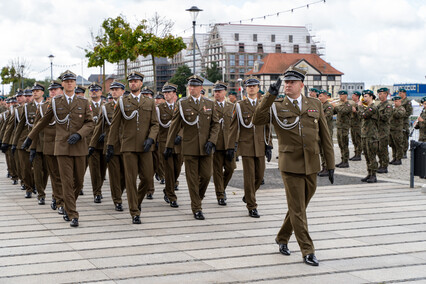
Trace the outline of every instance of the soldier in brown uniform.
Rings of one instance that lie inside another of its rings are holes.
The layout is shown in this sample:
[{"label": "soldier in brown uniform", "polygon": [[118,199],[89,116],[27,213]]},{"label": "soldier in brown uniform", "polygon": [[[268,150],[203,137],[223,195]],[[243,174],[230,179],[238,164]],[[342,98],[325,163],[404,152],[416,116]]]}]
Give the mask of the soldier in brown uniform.
[{"label": "soldier in brown uniform", "polygon": [[[159,143],[157,140],[156,149],[153,153],[153,158],[155,174],[156,181],[160,181],[160,184],[165,184],[165,183],[164,160],[163,155],[164,150],[160,151],[159,147]],[[161,104],[165,102],[164,94],[160,93],[155,96],[155,103],[157,107]]]},{"label": "soldier in brown uniform", "polygon": [[[96,141],[96,145],[89,151],[88,162],[92,185],[93,194],[94,198],[94,203],[101,203],[102,195],[102,187],[105,177],[106,169],[106,165],[105,158],[103,154],[104,144],[104,136],[100,136],[100,139]],[[102,91],[102,87],[95,83],[92,83],[89,88],[91,99],[91,107],[93,111],[93,119],[95,124],[95,128],[99,121],[102,128],[104,125],[104,121],[98,120],[101,113],[102,100],[101,99]],[[87,142],[90,143],[92,139],[93,133],[92,131],[87,138]]]},{"label": "soldier in brown uniform", "polygon": [[[244,183],[244,195],[243,200],[246,204],[250,217],[259,218],[260,216],[257,209],[256,196],[256,192],[259,188],[263,179],[265,168],[265,154],[269,162],[272,154],[271,137],[269,130],[269,125],[263,125],[255,127],[252,122],[253,115],[256,108],[259,104],[257,97],[260,81],[256,78],[250,76],[244,83],[248,97],[247,99],[240,101],[235,104],[231,122],[229,135],[227,143],[228,147],[227,154],[229,160],[233,158],[234,150],[233,145],[238,142],[237,155],[242,156]],[[264,138],[269,139],[267,142]]]},{"label": "soldier in brown uniform", "polygon": [[233,113],[234,104],[226,101],[225,98],[227,90],[227,86],[225,83],[217,81],[214,86],[215,106],[218,115],[220,126],[215,151],[213,158],[213,179],[215,186],[216,195],[219,205],[226,206],[226,188],[233,174],[236,164],[234,157],[227,159],[226,156],[226,150],[232,148],[227,145],[230,132],[230,126]]},{"label": "soldier in brown uniform", "polygon": [[423,105],[423,109],[420,115],[417,120],[416,124],[414,126],[415,129],[419,129],[419,137],[418,141],[421,142],[426,142],[426,97],[423,97],[421,100],[421,104]]},{"label": "soldier in brown uniform", "polygon": [[[34,182],[34,176],[29,158],[30,156],[28,151],[24,149],[21,149],[22,144],[27,136],[29,132],[29,126],[25,117],[26,107],[28,103],[32,102],[33,98],[31,89],[28,88],[24,90],[25,103],[19,107],[18,107],[16,111],[17,123],[16,127],[13,133],[12,142],[11,141],[12,146],[11,149],[13,154],[18,148],[17,154],[18,158],[18,163],[26,190],[25,198],[31,198],[32,193],[36,193]],[[31,114],[32,119],[29,124],[34,124],[34,118],[36,110],[35,108]]]},{"label": "soldier in brown uniform", "polygon": [[[125,172],[125,180],[129,209],[133,224],[141,224],[140,217],[141,204],[150,186],[154,174],[152,158],[152,152],[155,146],[155,140],[158,134],[158,123],[155,108],[155,104],[154,100],[145,97],[140,93],[143,83],[143,75],[138,72],[132,72],[127,78],[131,90],[131,94],[127,96],[123,96],[118,100],[118,104],[115,109],[111,124],[107,142],[107,160],[114,156],[115,146],[120,138],[120,128],[122,132],[121,149]],[[142,186],[140,190],[137,189],[137,180],[139,174]]]},{"label": "soldier in brown uniform", "polygon": [[212,156],[219,129],[218,117],[214,106],[214,102],[200,95],[204,80],[198,76],[194,75],[188,78],[188,88],[190,96],[180,100],[174,112],[166,143],[166,149],[164,154],[166,159],[172,155],[176,137],[183,127],[183,133],[182,137],[183,141],[182,145],[185,165],[186,178],[191,200],[191,208],[195,219],[200,220],[205,220],[202,210],[202,202],[212,174]]},{"label": "soldier in brown uniform", "polygon": [[[319,93],[318,98],[322,104],[323,110],[329,131],[331,140],[332,142],[333,124],[333,120],[334,108],[330,103],[328,100],[327,92],[323,90],[320,90]],[[318,174],[318,176],[323,177],[328,177],[329,174],[326,166],[326,161],[323,151],[322,153],[322,148],[320,145],[320,149],[321,165],[322,169]]]},{"label": "soldier in brown uniform", "polygon": [[[117,106],[117,102],[124,93],[125,87],[121,82],[112,82],[110,88],[112,94],[113,100],[101,106],[101,111],[98,122],[95,128],[89,147],[89,154],[94,152],[96,145],[106,137],[108,137],[114,111]],[[114,148],[114,155],[109,160],[107,164],[109,176],[111,195],[116,211],[123,211],[122,202],[122,195],[125,189],[124,166],[122,157],[120,151],[120,145],[122,134],[120,130],[119,132],[120,139],[117,139]],[[106,142],[103,153],[106,153]]]},{"label": "soldier in brown uniform", "polygon": [[75,227],[79,225],[78,221],[79,215],[76,209],[76,203],[79,193],[78,189],[82,188],[86,166],[86,159],[88,152],[86,138],[94,127],[92,110],[87,99],[81,96],[76,96],[74,92],[76,85],[76,75],[70,71],[65,71],[61,76],[65,94],[57,96],[52,100],[48,107],[47,111],[30,133],[22,147],[29,147],[39,132],[50,124],[53,117],[56,122],[55,149],[54,153],[57,159],[62,185],[65,210],[63,217],[65,221],[71,220],[70,226]]},{"label": "soldier in brown uniform", "polygon": [[401,160],[403,156],[403,150],[402,146],[404,137],[403,136],[403,130],[406,110],[401,104],[401,97],[396,96],[391,99],[394,101],[394,106],[392,114],[390,121],[390,145],[392,149],[392,153],[393,159],[389,164],[396,165],[400,165],[402,164]]},{"label": "soldier in brown uniform", "polygon": [[389,88],[381,88],[377,91],[380,102],[377,107],[379,115],[378,126],[378,130],[379,142],[377,154],[379,159],[379,167],[376,173],[385,173],[389,172],[387,168],[389,164],[389,154],[388,150],[390,131],[390,119],[392,115],[392,106],[387,100],[389,92]]},{"label": "soldier in brown uniform", "polygon": [[361,161],[362,148],[361,137],[361,120],[358,109],[358,103],[360,99],[361,93],[357,91],[354,91],[352,95],[352,100],[353,102],[352,107],[351,128],[351,138],[354,148],[354,156],[349,159],[351,161]]},{"label": "soldier in brown uniform", "polygon": [[404,128],[403,133],[404,137],[403,144],[403,158],[407,158],[407,152],[409,145],[409,141],[408,143],[409,137],[410,121],[410,117],[413,113],[413,108],[411,102],[407,97],[407,94],[405,89],[400,87],[399,91],[399,95],[402,99],[401,105],[404,107],[406,111],[404,123]]},{"label": "soldier in brown uniform", "polygon": [[162,89],[163,94],[165,98],[165,102],[158,105],[156,109],[157,111],[157,116],[160,127],[158,138],[160,157],[163,160],[165,177],[164,199],[171,207],[176,208],[178,207],[177,198],[175,191],[177,180],[181,172],[182,160],[181,149],[182,133],[183,129],[180,130],[175,139],[171,155],[166,157],[163,154],[166,148],[167,138],[174,112],[177,106],[176,102],[177,98],[176,94],[178,86],[167,82]]},{"label": "soldier in brown uniform", "polygon": [[348,168],[349,166],[349,132],[350,125],[352,112],[352,107],[347,99],[348,94],[346,90],[342,90],[338,92],[340,99],[339,103],[334,103],[332,104],[334,108],[334,113],[337,114],[336,120],[337,136],[338,143],[341,153],[341,163],[337,164],[336,167],[343,168]]},{"label": "soldier in brown uniform", "polygon": [[279,150],[279,166],[285,187],[288,207],[288,211],[283,224],[276,238],[276,242],[279,246],[279,251],[285,255],[290,255],[288,243],[293,231],[300,247],[304,261],[308,265],[318,266],[318,261],[315,256],[315,251],[313,243],[308,231],[306,209],[316,190],[317,184],[317,173],[320,169],[319,150],[319,140],[324,151],[330,182],[334,183],[334,153],[322,105],[317,99],[304,97],[301,93],[304,86],[303,82],[305,71],[291,67],[284,74],[285,85],[284,90],[286,98],[275,101],[281,85],[281,79],[270,86],[268,93],[256,110],[253,121],[256,126],[269,123],[271,111],[274,128],[278,138]]}]

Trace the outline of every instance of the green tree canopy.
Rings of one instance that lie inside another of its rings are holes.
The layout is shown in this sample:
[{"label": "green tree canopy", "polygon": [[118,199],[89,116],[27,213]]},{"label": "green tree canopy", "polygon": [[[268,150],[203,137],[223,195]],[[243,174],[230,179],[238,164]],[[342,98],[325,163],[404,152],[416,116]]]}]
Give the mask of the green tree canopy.
[{"label": "green tree canopy", "polygon": [[168,81],[171,83],[178,85],[178,88],[177,93],[182,95],[184,98],[186,95],[186,90],[187,78],[191,76],[192,74],[191,70],[187,65],[183,65],[177,68],[175,75]]},{"label": "green tree canopy", "polygon": [[222,76],[221,69],[218,68],[216,62],[213,62],[211,66],[211,68],[207,67],[205,77],[210,81],[214,83],[217,81],[221,81],[222,80]]}]

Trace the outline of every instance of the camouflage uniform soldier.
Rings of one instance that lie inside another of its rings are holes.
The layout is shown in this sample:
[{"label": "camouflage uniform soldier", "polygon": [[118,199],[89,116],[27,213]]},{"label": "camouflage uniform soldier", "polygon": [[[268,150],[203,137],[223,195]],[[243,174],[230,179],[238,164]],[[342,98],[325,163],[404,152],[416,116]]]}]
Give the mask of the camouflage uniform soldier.
[{"label": "camouflage uniform soldier", "polygon": [[364,90],[363,92],[364,98],[364,102],[368,105],[364,106],[361,101],[358,104],[360,108],[360,115],[362,119],[361,133],[362,143],[362,147],[366,160],[368,172],[368,175],[360,181],[371,183],[377,182],[376,173],[378,165],[376,160],[376,156],[378,147],[378,121],[379,117],[377,109],[372,101],[376,98],[374,94],[371,90]]},{"label": "camouflage uniform soldier", "polygon": [[399,91],[399,95],[402,99],[402,105],[405,109],[406,111],[404,123],[404,128],[403,133],[404,137],[403,144],[403,158],[407,157],[407,152],[409,145],[409,141],[408,143],[409,137],[409,132],[410,124],[409,119],[410,117],[413,113],[413,108],[411,102],[406,96],[407,96],[406,91],[404,88],[400,88]]},{"label": "camouflage uniform soldier", "polygon": [[[321,101],[325,117],[329,131],[331,139],[332,141],[333,131],[333,121],[334,107],[329,103],[328,98],[327,92],[323,90],[322,90],[320,91],[319,92],[318,99]],[[326,164],[324,154],[323,155],[321,144],[320,147],[320,151],[321,161],[322,171],[318,172],[318,176],[323,177],[327,177],[328,175],[328,171],[326,168]]]},{"label": "camouflage uniform soldier", "polygon": [[351,119],[352,111],[352,107],[347,100],[348,93],[344,89],[338,92],[341,101],[337,104],[333,104],[334,108],[334,113],[337,114],[336,124],[337,130],[337,135],[338,143],[341,153],[341,163],[337,164],[336,167],[343,168],[348,168],[349,166],[348,159],[349,161],[349,131]]},{"label": "camouflage uniform soldier", "polygon": [[423,97],[421,100],[422,106],[423,104],[423,108],[422,112],[418,118],[417,122],[414,127],[417,129],[419,129],[419,142],[426,142],[426,97]]},{"label": "camouflage uniform soldier", "polygon": [[380,88],[378,91],[379,100],[382,102],[377,106],[379,114],[378,128],[379,140],[379,146],[378,150],[379,164],[380,166],[376,173],[386,173],[388,172],[387,168],[389,163],[389,154],[388,150],[390,130],[390,118],[392,115],[392,105],[387,101],[387,97],[389,93],[389,88]]},{"label": "camouflage uniform soldier", "polygon": [[361,161],[362,148],[361,139],[361,118],[359,114],[359,112],[358,103],[360,99],[361,93],[357,91],[355,91],[352,95],[353,104],[352,107],[351,128],[351,136],[352,142],[354,146],[354,156],[349,159],[349,160],[354,161]]},{"label": "camouflage uniform soldier", "polygon": [[406,112],[404,107],[401,104],[401,96],[396,96],[392,99],[394,102],[394,107],[390,121],[390,145],[392,148],[392,152],[393,160],[388,164],[396,165],[400,165],[402,164],[401,160],[403,156],[403,147],[402,149],[403,141],[403,126]]}]

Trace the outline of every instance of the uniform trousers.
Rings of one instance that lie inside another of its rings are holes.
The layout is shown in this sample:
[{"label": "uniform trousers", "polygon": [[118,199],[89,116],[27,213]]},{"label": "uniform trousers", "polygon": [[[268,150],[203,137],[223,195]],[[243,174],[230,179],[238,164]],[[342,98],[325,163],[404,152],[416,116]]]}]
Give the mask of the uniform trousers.
[{"label": "uniform trousers", "polygon": [[369,139],[371,138],[362,137],[362,147],[364,155],[366,160],[368,172],[369,175],[375,175],[377,171],[378,165],[376,158],[378,146],[378,142],[377,140]]},{"label": "uniform trousers", "polygon": [[[126,190],[130,214],[132,216],[140,216],[140,211],[138,207],[142,202],[151,184],[152,179],[154,174],[152,158],[152,152],[123,152],[122,155],[124,167],[125,173],[124,171]],[[140,179],[140,186],[138,190],[137,184],[137,180],[138,174]]]},{"label": "uniform trousers", "polygon": [[[176,201],[177,197],[175,193],[175,187],[178,178],[181,172],[182,162],[182,155],[180,154],[173,153],[166,161],[162,153],[160,156],[162,160],[164,165],[165,189],[165,193],[170,201]],[[163,153],[165,149],[165,143],[161,143],[159,146],[159,152]]]},{"label": "uniform trousers", "polygon": [[25,186],[26,190],[26,192],[32,192],[32,191],[34,187],[34,178],[33,173],[29,159],[29,154],[30,153],[25,150],[17,149],[15,155],[17,152],[18,156],[19,169],[21,172],[21,176]]},{"label": "uniform trousers", "polygon": [[195,213],[202,210],[202,201],[203,199],[212,175],[212,156],[202,156],[184,155],[185,171],[187,183],[191,200],[191,208],[193,213]]},{"label": "uniform trousers", "polygon": [[352,142],[354,146],[355,156],[361,156],[362,150],[361,135],[361,131],[360,127],[351,127],[351,130],[350,128]]},{"label": "uniform trousers", "polygon": [[63,197],[62,185],[60,175],[59,168],[56,156],[52,155],[44,155],[44,158],[48,174],[50,177],[51,184],[52,188],[52,196],[56,201],[57,208],[58,207],[62,207],[64,206]]},{"label": "uniform trousers", "polygon": [[342,162],[347,163],[349,159],[349,147],[348,149],[349,143],[349,129],[338,128],[337,130],[337,134],[338,144],[341,152],[341,156]]},{"label": "uniform trousers", "polygon": [[310,254],[315,252],[314,245],[309,233],[308,228],[306,209],[316,190],[317,184],[317,177],[315,173],[308,175],[284,172],[282,171],[281,173],[285,188],[288,210],[281,228],[276,238],[277,243],[282,244],[288,244],[288,243],[293,231],[298,243],[303,256]]},{"label": "uniform trousers", "polygon": [[252,210],[257,208],[256,197],[256,192],[259,188],[263,179],[264,175],[265,167],[265,156],[258,157],[248,156],[242,156],[243,171],[244,183],[244,193],[246,204],[247,210]]},{"label": "uniform trousers", "polygon": [[38,199],[43,198],[45,198],[45,189],[47,184],[48,178],[48,174],[46,165],[43,153],[41,152],[37,152],[35,157],[33,161],[33,171],[35,188],[37,189],[38,197]]},{"label": "uniform trousers", "polygon": [[76,208],[76,202],[80,191],[83,187],[84,178],[86,167],[86,161],[87,156],[69,156],[59,155],[61,156],[56,156],[58,164],[62,186],[64,204],[64,208],[67,214],[70,219],[79,218],[79,215]]},{"label": "uniform trousers", "polygon": [[403,140],[403,154],[405,155],[407,153],[409,146],[409,136],[410,128],[409,123],[404,123],[403,134],[404,139]]},{"label": "uniform trousers", "polygon": [[213,177],[217,199],[225,199],[225,191],[228,184],[231,179],[236,166],[235,158],[230,162],[226,157],[226,150],[216,150],[213,157]]},{"label": "uniform trousers", "polygon": [[8,167],[8,171],[13,181],[18,180],[18,176],[16,166],[16,161],[12,156],[10,150],[11,149],[8,149],[5,154],[6,156],[6,160]]},{"label": "uniform trousers", "polygon": [[379,138],[377,155],[378,155],[380,168],[387,168],[389,164],[389,153],[388,149],[389,141],[389,135],[384,135],[386,136],[382,137]]},{"label": "uniform trousers", "polygon": [[122,204],[122,195],[124,191],[125,187],[125,180],[124,173],[125,175],[123,159],[121,155],[114,155],[108,163],[107,165],[108,169],[109,178],[111,194],[112,199],[115,204]]},{"label": "uniform trousers", "polygon": [[392,149],[392,155],[393,159],[400,160],[403,158],[403,139],[404,139],[402,130],[391,130],[390,135],[390,145]]},{"label": "uniform trousers", "polygon": [[105,158],[103,154],[103,150],[97,149],[95,149],[93,154],[88,158],[88,164],[91,178],[93,193],[94,196],[101,195],[102,193],[102,186],[105,178],[106,170],[106,165]]}]

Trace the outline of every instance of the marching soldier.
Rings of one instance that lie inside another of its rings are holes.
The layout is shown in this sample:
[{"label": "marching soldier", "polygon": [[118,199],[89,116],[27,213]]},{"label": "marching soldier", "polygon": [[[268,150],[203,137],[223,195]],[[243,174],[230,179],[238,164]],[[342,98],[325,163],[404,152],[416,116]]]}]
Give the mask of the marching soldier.
[{"label": "marching soldier", "polygon": [[411,115],[413,114],[413,108],[411,102],[407,97],[407,94],[405,89],[400,87],[399,91],[399,95],[402,99],[402,105],[405,109],[406,111],[404,123],[404,128],[403,132],[404,136],[403,145],[403,158],[407,158],[407,152],[409,145],[410,120],[409,120]]},{"label": "marching soldier", "polygon": [[[156,149],[153,153],[153,158],[155,174],[156,181],[160,181],[160,184],[165,184],[164,160],[162,156],[164,151],[160,151],[159,145],[159,141],[157,141]],[[161,104],[165,102],[165,99],[163,94],[159,94],[155,96],[155,102],[157,107]]]},{"label": "marching soldier", "polygon": [[351,127],[350,125],[351,132],[351,136],[352,142],[354,146],[354,156],[349,159],[351,161],[360,161],[361,159],[362,150],[361,135],[361,120],[358,109],[358,103],[360,99],[361,93],[358,91],[354,91],[352,94],[352,102],[353,100],[352,108]]},{"label": "marching soldier", "polygon": [[387,100],[389,92],[389,88],[379,88],[378,91],[378,95],[380,102],[377,107],[379,115],[378,126],[378,134],[379,138],[378,151],[377,153],[379,158],[379,167],[376,173],[385,173],[389,172],[387,168],[389,164],[389,154],[388,150],[390,131],[390,119],[392,115],[392,106]]},{"label": "marching soldier", "polygon": [[176,183],[181,171],[182,161],[181,149],[182,135],[182,128],[175,138],[172,152],[170,156],[166,157],[163,154],[166,148],[167,138],[174,112],[177,107],[176,101],[178,96],[176,94],[178,86],[170,83],[166,82],[162,89],[163,94],[165,98],[165,102],[158,105],[156,110],[160,127],[159,128],[158,140],[159,146],[158,145],[159,157],[164,165],[165,180],[164,199],[171,207],[176,208],[179,206],[177,202],[177,197],[175,193]]},{"label": "marching soldier", "polygon": [[315,88],[310,88],[309,91],[309,97],[316,98],[318,98],[319,92],[319,90]]},{"label": "marching soldier", "polygon": [[[119,129],[119,135],[120,139],[116,139],[116,144],[114,145],[114,155],[111,156],[107,164],[109,176],[111,195],[116,211],[123,211],[122,202],[122,195],[125,189],[124,166],[122,157],[120,151],[120,142],[123,134]],[[95,128],[92,139],[89,146],[89,153],[95,151],[95,148],[99,141],[103,141],[109,134],[114,111],[117,106],[117,102],[124,93],[125,87],[121,82],[111,82],[110,89],[112,94],[113,100],[101,106],[101,110],[98,123]],[[106,153],[107,147],[105,142],[104,150],[102,155]]]},{"label": "marching soldier", "polygon": [[48,106],[47,111],[30,133],[21,147],[25,148],[29,147],[39,132],[50,124],[53,117],[56,122],[55,147],[54,153],[57,158],[58,165],[62,186],[65,209],[63,217],[66,222],[71,220],[70,227],[78,227],[79,212],[76,209],[76,201],[79,194],[79,190],[83,185],[86,166],[86,158],[88,154],[88,150],[86,138],[93,129],[94,125],[92,111],[89,103],[87,99],[81,96],[76,96],[74,92],[76,85],[76,75],[68,70],[61,75],[62,85],[64,89],[64,95],[59,95],[53,98]]},{"label": "marching soldier", "polygon": [[347,99],[348,94],[346,90],[342,90],[338,92],[340,99],[339,104],[333,104],[334,109],[334,113],[337,114],[336,122],[338,143],[341,153],[341,159],[342,159],[341,163],[337,164],[336,167],[343,168],[348,168],[349,166],[348,159],[349,161],[349,131],[351,119],[352,111],[352,107]]},{"label": "marching soldier", "polygon": [[217,139],[219,128],[218,118],[214,106],[214,102],[206,98],[201,95],[202,86],[204,80],[196,75],[194,75],[188,78],[188,89],[190,96],[179,101],[178,105],[175,109],[167,138],[164,156],[166,160],[172,155],[176,137],[183,127],[183,133],[182,137],[183,141],[182,146],[185,165],[186,178],[191,200],[191,208],[195,219],[200,220],[205,220],[202,210],[202,202],[212,174],[212,155]]},{"label": "marching soldier", "polygon": [[[94,203],[101,203],[102,195],[102,186],[105,178],[106,170],[106,164],[105,159],[103,154],[104,144],[104,136],[100,136],[96,144],[89,150],[88,163],[91,179],[94,199]],[[105,126],[103,125],[104,121],[100,121],[99,117],[101,113],[102,102],[101,98],[102,92],[102,87],[94,82],[90,85],[89,89],[91,98],[91,107],[93,111],[93,120],[96,128],[98,122],[102,122],[101,127]],[[90,143],[92,139],[93,133],[92,131],[87,138],[87,142]],[[103,133],[102,128],[101,131]]]},{"label": "marching soldier", "polygon": [[400,165],[402,164],[401,160],[403,156],[403,131],[406,109],[401,105],[402,101],[400,96],[396,96],[391,99],[394,101],[394,106],[391,118],[390,119],[390,144],[392,149],[392,153],[393,159],[389,164],[396,165]]},{"label": "marching soldier", "polygon": [[319,265],[312,240],[308,232],[306,210],[309,202],[316,190],[317,182],[317,173],[320,169],[319,150],[319,139],[325,156],[330,182],[334,184],[334,152],[321,102],[316,99],[301,95],[304,86],[303,82],[305,75],[305,71],[291,66],[284,74],[285,85],[284,87],[286,98],[276,100],[281,84],[280,78],[270,86],[269,91],[255,112],[252,122],[257,126],[269,123],[272,111],[272,121],[278,138],[279,150],[279,167],[284,182],[288,207],[288,211],[281,228],[276,238],[276,242],[279,246],[279,251],[286,256],[292,254],[287,246],[293,230],[300,247],[304,262],[309,265],[315,266]]},{"label": "marching soldier", "polygon": [[[333,127],[333,120],[334,108],[330,103],[328,100],[328,96],[326,91],[320,89],[319,93],[318,98],[322,104],[322,106],[330,136],[331,141],[333,141],[332,139]],[[324,154],[322,151],[322,147],[320,147],[320,151],[321,163],[322,170],[318,173],[318,176],[322,177],[326,177],[329,175]]]},{"label": "marching soldier", "polygon": [[215,98],[215,108],[218,115],[220,127],[219,128],[218,137],[215,150],[213,157],[213,177],[218,204],[222,206],[226,206],[226,188],[231,178],[236,167],[236,163],[234,158],[230,159],[230,160],[226,158],[226,150],[232,148],[227,145],[227,141],[230,134],[230,127],[234,104],[225,101],[225,98],[227,90],[227,86],[225,83],[217,81],[215,84],[213,89]]},{"label": "marching soldier", "polygon": [[361,131],[362,145],[363,152],[366,159],[368,174],[365,178],[361,179],[361,181],[371,183],[377,182],[376,174],[378,166],[376,159],[376,157],[378,146],[378,124],[379,116],[378,111],[376,107],[373,102],[375,98],[374,93],[370,90],[364,90],[363,95],[366,106],[363,105],[361,101],[357,103],[360,109],[360,114],[362,121]]},{"label": "marching soldier", "polygon": [[420,115],[417,120],[417,124],[416,122],[415,127],[417,129],[419,129],[419,142],[426,142],[426,97],[423,97],[421,100],[421,104],[423,105],[423,109]]},{"label": "marching soldier", "polygon": [[[113,116],[107,141],[107,160],[111,159],[115,152],[115,146],[120,138],[119,132],[122,131],[122,136],[120,150],[123,159],[125,180],[129,209],[133,224],[141,224],[140,218],[141,204],[151,185],[154,174],[152,158],[152,152],[155,146],[155,140],[158,134],[158,123],[155,108],[155,104],[154,100],[144,97],[141,93],[144,75],[138,72],[132,72],[127,78],[131,91],[130,95],[120,97]],[[137,184],[137,180],[139,174],[141,187],[138,191]]]},{"label": "marching soldier", "polygon": [[237,93],[233,91],[231,91],[230,93],[229,91],[228,98],[229,102],[233,103],[234,105],[237,101]]},{"label": "marching soldier", "polygon": [[259,188],[263,179],[265,168],[265,155],[270,162],[272,154],[272,146],[271,136],[269,130],[269,125],[264,125],[255,127],[252,122],[253,115],[257,106],[259,105],[257,95],[260,83],[257,78],[249,77],[244,83],[248,97],[244,100],[240,101],[235,104],[229,132],[227,155],[229,161],[233,160],[234,150],[233,145],[238,142],[237,155],[242,156],[244,183],[244,195],[243,200],[246,204],[250,217],[259,218],[260,216],[257,209],[256,196],[256,192]]}]

